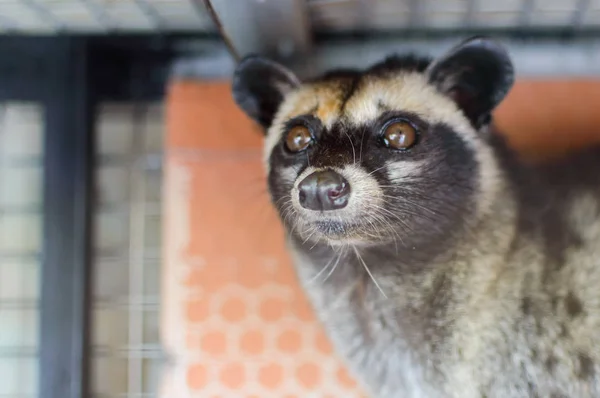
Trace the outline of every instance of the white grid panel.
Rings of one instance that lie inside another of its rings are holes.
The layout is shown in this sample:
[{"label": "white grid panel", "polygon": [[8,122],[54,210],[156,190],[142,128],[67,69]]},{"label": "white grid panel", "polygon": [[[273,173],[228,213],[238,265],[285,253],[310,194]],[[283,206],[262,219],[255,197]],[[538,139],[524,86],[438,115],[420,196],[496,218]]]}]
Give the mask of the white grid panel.
[{"label": "white grid panel", "polygon": [[[472,23],[476,26],[483,27],[502,27],[506,26],[510,27],[529,24],[531,18],[530,13],[536,8],[535,0],[531,1],[515,0],[505,0],[501,1],[486,1],[478,2],[473,12],[473,19]],[[568,3],[573,0],[560,0],[564,3]],[[544,8],[539,5],[538,7]],[[564,15],[567,16],[566,12]]]},{"label": "white grid panel", "polygon": [[528,22],[534,25],[538,25],[561,26],[570,25],[576,17],[578,6],[581,2],[580,0],[545,0],[542,2],[539,1],[535,3]]},{"label": "white grid panel", "polygon": [[207,13],[195,0],[0,0],[0,27],[20,31],[39,33],[55,33],[59,31],[90,32],[111,32],[115,31],[146,32],[162,30],[179,31],[193,30],[200,31],[213,31],[212,23]]},{"label": "white grid panel", "polygon": [[428,29],[478,27],[501,27],[506,28],[523,27],[567,27],[577,24],[600,27],[600,0],[422,0],[309,0],[311,20],[314,29],[318,31],[341,31],[358,28],[362,29],[391,30],[413,27]]},{"label": "white grid panel", "polygon": [[582,21],[582,25],[587,26],[600,26],[600,0],[589,0],[590,3],[589,8],[584,14],[583,12]]},{"label": "white grid panel", "polygon": [[[359,29],[380,30],[392,30],[408,28],[422,28],[426,29],[478,27],[542,27],[546,26],[565,27],[575,26],[600,27],[600,0],[376,0],[305,0],[308,7],[313,30],[322,32],[343,31]],[[54,33],[60,31],[89,32],[104,32],[125,31],[129,32],[180,31],[217,32],[201,0],[0,0],[0,30],[13,30],[38,33]],[[239,0],[244,1],[254,1],[256,7],[268,7],[270,3],[278,0]]]},{"label": "white grid panel", "polygon": [[159,296],[161,253],[161,160],[163,129],[162,105],[154,104],[105,104],[99,112],[97,172],[99,206],[96,216],[95,273],[93,323],[93,391],[96,398],[149,398],[155,396],[163,359],[159,338]]},{"label": "white grid panel", "polygon": [[43,113],[41,107],[31,103],[0,103],[0,398],[37,398],[38,344],[39,288],[42,223],[42,157]]}]

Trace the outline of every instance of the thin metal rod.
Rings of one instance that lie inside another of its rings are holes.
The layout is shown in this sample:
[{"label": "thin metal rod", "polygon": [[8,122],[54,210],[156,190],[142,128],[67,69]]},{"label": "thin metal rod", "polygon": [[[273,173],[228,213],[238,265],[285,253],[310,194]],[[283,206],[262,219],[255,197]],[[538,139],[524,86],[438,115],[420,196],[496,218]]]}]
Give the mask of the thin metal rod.
[{"label": "thin metal rod", "polygon": [[[143,105],[137,105],[134,111],[133,140],[130,156],[130,180],[129,201],[130,205],[129,234],[129,294],[130,300],[143,300],[144,286],[144,262],[145,220],[145,178],[143,169],[139,167],[140,152],[144,145],[145,126],[144,122],[147,116],[147,108]],[[129,345],[143,345],[144,329],[144,311],[133,308],[129,308]],[[128,361],[128,391],[137,393],[143,391],[143,363],[141,358],[130,357]]]},{"label": "thin metal rod", "polygon": [[39,398],[78,398],[89,397],[89,344],[91,293],[91,253],[94,175],[93,102],[93,89],[90,78],[92,65],[89,61],[88,40],[62,37],[53,42],[46,64],[48,69],[45,86],[40,88],[45,108],[43,232],[40,313],[40,349]]},{"label": "thin metal rod", "polygon": [[99,4],[94,0],[78,0],[90,13],[95,19],[102,27],[106,31],[110,31],[114,29],[114,22],[112,22],[110,17],[103,6]]},{"label": "thin metal rod", "polygon": [[575,11],[574,11],[571,19],[571,23],[574,29],[580,28],[583,23],[585,16],[589,9],[591,5],[591,0],[578,0]]},{"label": "thin metal rod", "polygon": [[521,9],[518,18],[518,23],[517,21],[519,27],[525,27],[530,25],[532,18],[533,13],[535,9],[535,0],[523,0]]},{"label": "thin metal rod", "polygon": [[153,25],[154,30],[162,31],[164,27],[164,23],[161,17],[155,7],[145,0],[134,0],[134,2],[146,17]]},{"label": "thin metal rod", "polygon": [[422,0],[409,0],[409,26],[414,27],[422,28],[427,25],[425,25],[425,2]]},{"label": "thin metal rod", "polygon": [[478,0],[467,0],[465,17],[464,22],[464,23],[467,28],[473,28],[477,25],[475,15],[479,7]]},{"label": "thin metal rod", "polygon": [[[7,105],[3,103],[0,103],[0,158],[5,158],[7,150],[5,143],[5,139],[7,134],[6,123],[6,119]],[[0,169],[6,168],[6,166],[0,163]],[[0,186],[2,186],[2,180],[0,178]],[[0,177],[4,175],[3,172]]]},{"label": "thin metal rod", "polygon": [[[236,49],[231,39],[227,33],[223,25],[212,4],[211,0],[202,0],[203,3],[211,18],[213,22],[216,26],[224,42],[230,53],[234,58],[236,62],[240,61],[241,57],[239,53]],[[201,0],[192,0],[196,2]]]}]

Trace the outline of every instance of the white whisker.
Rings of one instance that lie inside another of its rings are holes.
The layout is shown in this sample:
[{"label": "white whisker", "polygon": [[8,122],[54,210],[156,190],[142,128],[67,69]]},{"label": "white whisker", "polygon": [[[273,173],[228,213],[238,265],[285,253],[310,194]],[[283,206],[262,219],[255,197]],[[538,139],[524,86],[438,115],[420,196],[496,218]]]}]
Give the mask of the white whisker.
[{"label": "white whisker", "polygon": [[308,281],[308,284],[310,284],[314,283],[323,272],[328,269],[331,264],[335,258],[336,257],[332,257],[322,269],[313,277]]},{"label": "white whisker", "polygon": [[353,142],[351,138],[348,134],[348,133],[344,131],[344,133],[350,141],[353,153],[353,163],[356,164],[356,157],[355,148]]},{"label": "white whisker", "polygon": [[369,175],[369,176],[387,167],[388,166],[384,166],[380,167],[374,170],[367,174]]},{"label": "white whisker", "polygon": [[340,261],[341,258],[343,254],[343,250],[341,249],[339,254],[335,263],[328,274],[325,277],[322,283],[325,283],[335,270]]},{"label": "white whisker", "polygon": [[385,298],[387,299],[387,297],[383,290],[382,290],[380,286],[375,279],[370,270],[363,259],[360,255],[357,248],[353,247],[355,253],[357,257],[361,263],[375,285],[384,297]]},{"label": "white whisker", "polygon": [[359,150],[359,164],[363,163],[362,162],[362,155],[363,143],[364,137],[366,130],[363,130],[363,132],[361,136],[361,138]]}]

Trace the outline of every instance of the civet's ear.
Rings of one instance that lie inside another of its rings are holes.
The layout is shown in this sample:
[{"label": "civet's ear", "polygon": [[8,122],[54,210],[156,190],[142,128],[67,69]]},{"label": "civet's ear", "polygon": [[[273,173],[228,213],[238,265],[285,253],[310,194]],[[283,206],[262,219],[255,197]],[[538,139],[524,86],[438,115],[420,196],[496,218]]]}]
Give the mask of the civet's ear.
[{"label": "civet's ear", "polygon": [[473,124],[478,127],[487,121],[491,112],[504,98],[514,83],[514,68],[511,60],[506,50],[498,43],[486,37],[477,36],[464,41],[430,64],[426,71],[429,81],[445,94],[452,98]]},{"label": "civet's ear", "polygon": [[259,123],[266,129],[270,126],[276,113],[286,94],[300,85],[300,81],[289,69],[278,63],[257,55],[249,55],[240,61],[233,76],[232,91],[235,102],[248,116]]}]

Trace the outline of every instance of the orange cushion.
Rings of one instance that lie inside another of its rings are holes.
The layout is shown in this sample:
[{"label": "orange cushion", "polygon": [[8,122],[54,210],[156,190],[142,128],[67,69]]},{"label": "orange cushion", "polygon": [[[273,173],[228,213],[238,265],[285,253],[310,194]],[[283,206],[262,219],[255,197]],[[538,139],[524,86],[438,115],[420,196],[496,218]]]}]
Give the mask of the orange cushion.
[{"label": "orange cushion", "polygon": [[[281,227],[268,201],[261,163],[261,134],[233,103],[227,82],[207,82],[181,81],[171,86],[168,98],[165,199],[166,223],[164,229],[165,253],[162,330],[164,342],[174,360],[163,384],[163,396],[234,397],[305,397],[317,390],[322,397],[358,397],[362,394],[334,354],[297,283],[283,243]],[[561,81],[520,81],[497,111],[497,123],[505,132],[513,145],[525,154],[536,158],[554,155],[600,140],[600,81],[567,80]]]}]

